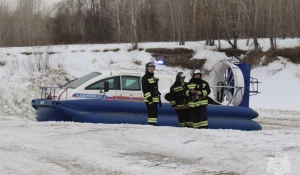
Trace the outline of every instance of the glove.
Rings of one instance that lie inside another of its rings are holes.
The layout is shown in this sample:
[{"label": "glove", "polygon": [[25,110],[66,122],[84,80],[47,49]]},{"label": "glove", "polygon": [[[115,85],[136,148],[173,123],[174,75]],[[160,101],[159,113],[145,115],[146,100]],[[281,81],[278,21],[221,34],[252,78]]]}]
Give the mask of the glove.
[{"label": "glove", "polygon": [[192,94],[198,93],[197,92],[197,91],[193,89],[189,92]]},{"label": "glove", "polygon": [[160,100],[159,102],[159,106],[161,109],[162,105],[162,102]]},{"label": "glove", "polygon": [[197,91],[197,95],[202,95],[202,92],[201,91]]}]

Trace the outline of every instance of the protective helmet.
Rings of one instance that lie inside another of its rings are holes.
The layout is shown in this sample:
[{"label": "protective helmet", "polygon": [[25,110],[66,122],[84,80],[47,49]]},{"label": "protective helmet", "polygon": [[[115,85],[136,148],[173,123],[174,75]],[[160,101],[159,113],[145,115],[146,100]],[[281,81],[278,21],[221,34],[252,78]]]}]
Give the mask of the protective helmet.
[{"label": "protective helmet", "polygon": [[155,65],[151,62],[149,62],[145,65],[145,69],[147,73],[148,71],[149,66],[150,67],[154,67],[155,69]]},{"label": "protective helmet", "polygon": [[196,74],[201,74],[201,71],[198,69],[197,69],[193,71],[193,76]]},{"label": "protective helmet", "polygon": [[187,76],[182,72],[178,72],[176,76],[176,82],[180,82],[180,78],[183,78]]}]

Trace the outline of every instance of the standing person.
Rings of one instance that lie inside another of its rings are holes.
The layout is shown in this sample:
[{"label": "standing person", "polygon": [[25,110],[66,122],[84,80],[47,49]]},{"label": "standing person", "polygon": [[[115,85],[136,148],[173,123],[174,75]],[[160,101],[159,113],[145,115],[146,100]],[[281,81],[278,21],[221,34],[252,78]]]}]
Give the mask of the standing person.
[{"label": "standing person", "polygon": [[145,74],[142,79],[142,89],[144,96],[144,101],[146,104],[148,115],[148,124],[156,126],[157,122],[158,114],[158,104],[159,104],[161,108],[161,102],[159,97],[160,95],[159,91],[158,90],[158,79],[154,77],[154,74],[155,66],[153,63],[149,62],[145,65]]},{"label": "standing person", "polygon": [[186,76],[182,73],[184,72],[178,72],[176,76],[176,80],[172,86],[170,88],[170,102],[172,106],[175,110],[177,114],[178,117],[179,127],[193,127],[193,123],[191,118],[189,114],[189,110],[188,99],[186,95],[186,88],[187,83],[184,81]]},{"label": "standing person", "polygon": [[187,88],[186,95],[189,96],[189,103],[190,115],[192,116],[193,120],[193,127],[197,129],[200,128],[208,128],[208,122],[206,112],[207,107],[208,103],[208,99],[207,97],[210,93],[211,92],[209,84],[204,80],[201,77],[201,71],[197,69],[193,72],[191,80],[187,83]]}]

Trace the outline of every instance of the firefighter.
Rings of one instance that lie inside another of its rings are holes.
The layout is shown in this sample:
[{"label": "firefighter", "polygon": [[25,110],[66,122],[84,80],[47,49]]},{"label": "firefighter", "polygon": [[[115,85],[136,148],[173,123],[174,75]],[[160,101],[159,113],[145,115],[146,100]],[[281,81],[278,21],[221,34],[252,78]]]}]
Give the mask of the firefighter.
[{"label": "firefighter", "polygon": [[144,101],[146,104],[148,115],[148,124],[151,125],[156,126],[157,122],[158,114],[157,116],[158,110],[158,103],[161,108],[160,92],[158,90],[158,80],[160,79],[155,78],[154,75],[155,65],[152,63],[150,62],[145,65],[145,74],[142,79],[142,89],[144,96]]},{"label": "firefighter", "polygon": [[176,80],[172,86],[170,88],[170,102],[172,106],[175,110],[177,114],[178,117],[179,127],[193,127],[193,123],[189,113],[188,99],[186,95],[186,84],[188,84],[184,81],[186,76],[182,73],[184,72],[178,72],[176,76]]},{"label": "firefighter", "polygon": [[210,93],[211,92],[209,84],[204,80],[201,77],[201,71],[197,69],[193,72],[191,80],[187,83],[187,89],[186,94],[189,98],[189,110],[193,120],[193,127],[197,129],[202,128],[208,128],[208,122],[206,112],[207,107],[208,103],[208,99],[207,97]]}]

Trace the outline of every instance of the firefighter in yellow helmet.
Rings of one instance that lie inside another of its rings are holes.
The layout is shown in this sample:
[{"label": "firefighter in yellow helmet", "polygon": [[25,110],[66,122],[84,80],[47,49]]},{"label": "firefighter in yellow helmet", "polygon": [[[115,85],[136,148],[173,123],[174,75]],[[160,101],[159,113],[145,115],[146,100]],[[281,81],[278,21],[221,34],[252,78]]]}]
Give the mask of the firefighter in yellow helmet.
[{"label": "firefighter in yellow helmet", "polygon": [[190,115],[192,116],[193,120],[193,127],[198,129],[199,128],[208,128],[208,122],[206,112],[207,107],[208,103],[208,98],[207,98],[211,91],[208,82],[207,82],[201,78],[201,71],[197,69],[193,72],[191,80],[187,83],[187,88],[186,95],[189,96],[189,107]]},{"label": "firefighter in yellow helmet", "polygon": [[157,122],[158,114],[158,104],[159,104],[161,108],[161,104],[162,106],[160,99],[160,93],[158,90],[158,79],[154,77],[154,75],[155,65],[152,63],[150,62],[146,64],[145,69],[145,74],[142,79],[142,89],[144,96],[144,101],[146,104],[148,115],[148,124],[156,126]]},{"label": "firefighter in yellow helmet", "polygon": [[172,106],[175,110],[176,112],[178,117],[179,127],[193,127],[193,123],[191,118],[189,114],[189,110],[188,99],[186,95],[186,87],[185,77],[186,77],[183,72],[178,72],[176,76],[176,80],[174,83],[170,88],[170,102]]}]

